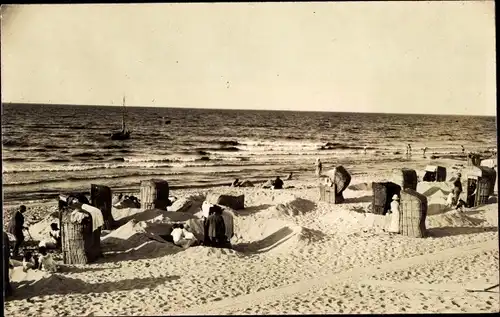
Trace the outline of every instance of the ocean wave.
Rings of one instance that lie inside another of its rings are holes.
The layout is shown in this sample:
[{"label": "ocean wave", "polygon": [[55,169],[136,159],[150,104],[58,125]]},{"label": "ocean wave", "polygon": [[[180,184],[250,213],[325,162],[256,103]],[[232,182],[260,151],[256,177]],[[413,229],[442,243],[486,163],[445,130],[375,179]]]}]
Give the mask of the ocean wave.
[{"label": "ocean wave", "polygon": [[107,180],[124,178],[144,176],[167,176],[180,175],[191,174],[189,172],[174,171],[176,172],[142,173],[140,172],[136,173],[132,173],[124,175],[99,175],[91,176],[87,175],[77,176],[73,176],[61,178],[42,179],[36,180],[22,180],[5,183],[2,185],[7,186],[28,185],[32,185],[48,183],[54,183],[71,181],[75,181],[105,179]]},{"label": "ocean wave", "polygon": [[231,146],[233,147],[236,146],[241,144],[237,141],[231,140],[210,140],[212,141],[208,141],[208,143],[213,143],[218,144],[222,146]]},{"label": "ocean wave", "polygon": [[52,162],[67,163],[71,162],[71,160],[60,158],[51,158],[53,159],[48,159],[43,162]]},{"label": "ocean wave", "polygon": [[24,158],[16,158],[12,157],[14,158],[3,158],[3,161],[6,162],[20,162],[27,161],[30,159]]},{"label": "ocean wave", "polygon": [[25,147],[29,146],[29,142],[25,141],[16,140],[10,139],[5,139],[7,140],[3,140],[2,145],[7,148],[14,147]]}]

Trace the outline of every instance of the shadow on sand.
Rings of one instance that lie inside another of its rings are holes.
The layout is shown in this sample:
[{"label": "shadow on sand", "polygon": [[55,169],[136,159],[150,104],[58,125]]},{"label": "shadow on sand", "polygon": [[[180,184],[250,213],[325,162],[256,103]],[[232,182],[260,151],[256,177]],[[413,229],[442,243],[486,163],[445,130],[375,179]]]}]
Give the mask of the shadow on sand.
[{"label": "shadow on sand", "polygon": [[[165,241],[161,238],[157,239],[150,238],[146,240],[144,239],[138,239],[134,241],[133,235],[132,237],[125,240],[113,237],[108,238],[105,244],[103,241],[103,257],[99,258],[95,263],[103,263],[135,260],[157,258],[178,253],[184,250],[182,247],[177,246],[170,242]],[[137,234],[135,236],[141,236],[141,234]]]},{"label": "shadow on sand", "polygon": [[269,208],[273,206],[274,205],[268,204],[262,204],[264,205],[255,206],[246,208],[242,210],[239,210],[235,211],[235,214],[239,216],[248,216],[260,212]]},{"label": "shadow on sand", "polygon": [[242,243],[233,245],[233,250],[249,255],[267,252],[273,249],[282,244],[295,235],[295,231],[288,227],[284,227],[270,235],[261,240],[249,243]]},{"label": "shadow on sand", "polygon": [[93,272],[102,271],[111,269],[113,268],[104,268],[83,266],[83,267],[72,266],[63,264],[64,265],[60,265],[58,272],[62,274],[67,273],[76,273]]},{"label": "shadow on sand", "polygon": [[454,236],[459,235],[474,234],[484,232],[497,232],[499,228],[495,227],[443,227],[441,228],[431,228],[427,230],[428,234],[428,237],[437,237]]},{"label": "shadow on sand", "polygon": [[150,209],[152,210],[147,210],[143,212],[139,212],[135,214],[121,218],[116,221],[117,225],[116,228],[117,228],[127,223],[131,220],[134,220],[138,222],[143,221],[148,221],[153,219],[161,215],[166,218],[168,218],[172,221],[177,222],[182,222],[191,219],[196,218],[192,214],[183,212],[171,212],[163,210],[157,209]]},{"label": "shadow on sand", "polygon": [[366,195],[366,196],[351,198],[345,198],[344,203],[363,203],[370,202],[373,200],[373,196],[371,195]]},{"label": "shadow on sand", "polygon": [[10,300],[17,300],[28,299],[35,296],[78,294],[103,293],[118,291],[127,291],[146,288],[152,288],[179,279],[181,276],[175,276],[153,277],[129,279],[102,283],[88,283],[79,279],[71,278],[58,274],[54,274],[50,276],[37,281],[29,281],[18,283],[13,282],[14,293]]}]

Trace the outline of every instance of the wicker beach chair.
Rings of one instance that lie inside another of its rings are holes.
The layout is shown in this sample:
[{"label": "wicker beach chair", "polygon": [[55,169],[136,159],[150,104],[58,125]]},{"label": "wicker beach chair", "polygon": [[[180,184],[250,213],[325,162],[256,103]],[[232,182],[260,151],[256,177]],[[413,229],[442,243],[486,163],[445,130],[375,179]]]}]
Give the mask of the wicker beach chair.
[{"label": "wicker beach chair", "polygon": [[406,168],[402,168],[402,169],[395,170],[393,173],[393,182],[401,186],[402,189],[411,188],[409,189],[416,190],[417,188],[418,178],[415,170]]},{"label": "wicker beach chair", "polygon": [[113,230],[116,226],[116,222],[112,215],[112,193],[110,188],[106,186],[101,185],[91,184],[91,205],[96,207],[101,210],[103,216],[104,224],[104,229],[109,230]]},{"label": "wicker beach chair", "polygon": [[146,210],[157,208],[158,209],[166,210],[169,204],[169,185],[167,181],[163,180],[156,179],[147,180],[141,181],[140,193],[140,197],[141,209]]},{"label": "wicker beach chair", "polygon": [[403,236],[422,238],[426,236],[427,232],[425,222],[427,214],[428,205],[427,198],[423,195],[411,189],[406,188],[401,191],[400,207],[401,211],[400,220],[400,231]]},{"label": "wicker beach chair", "polygon": [[320,197],[320,201],[324,201],[330,203],[336,204],[344,202],[343,192],[349,185],[351,181],[351,176],[347,170],[342,166],[338,166],[324,173],[322,176],[328,178],[331,186],[322,184],[319,185]]},{"label": "wicker beach chair", "polygon": [[[467,172],[468,183],[467,190],[468,204],[470,207],[474,207],[482,205],[487,203],[490,196],[493,195],[496,181],[496,172],[494,169],[484,166],[475,166],[470,168]],[[476,194],[472,196],[473,192],[477,189]]]},{"label": "wicker beach chair", "polygon": [[75,221],[72,219],[71,214],[74,209],[67,207],[61,213],[61,230],[62,244],[63,262],[66,264],[87,264],[93,262],[102,255],[101,244],[100,245],[101,228],[94,230],[92,228],[92,217],[88,212],[80,211],[84,216],[81,220]]},{"label": "wicker beach chair", "polygon": [[372,185],[373,197],[372,204],[371,213],[382,215],[385,215],[390,208],[390,204],[392,200],[393,195],[399,195],[401,191],[401,186],[395,183],[391,182],[373,182]]},{"label": "wicker beach chair", "polygon": [[446,181],[446,168],[441,166],[427,165],[425,171],[424,178],[423,176],[423,181],[430,182],[442,182]]}]

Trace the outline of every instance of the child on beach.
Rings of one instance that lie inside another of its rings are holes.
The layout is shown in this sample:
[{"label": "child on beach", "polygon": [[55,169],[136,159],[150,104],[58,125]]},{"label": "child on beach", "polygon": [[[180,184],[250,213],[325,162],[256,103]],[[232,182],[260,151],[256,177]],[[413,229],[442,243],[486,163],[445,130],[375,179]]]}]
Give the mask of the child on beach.
[{"label": "child on beach", "polygon": [[54,260],[51,255],[47,252],[47,248],[42,246],[39,249],[38,264],[39,262],[38,268],[44,271],[50,272],[53,273],[57,272],[57,266]]},{"label": "child on beach", "polygon": [[174,228],[171,233],[171,235],[173,239],[173,243],[184,248],[187,248],[193,245],[197,241],[195,237],[192,233],[187,230],[189,228],[187,225],[179,224],[174,224],[173,227]]}]

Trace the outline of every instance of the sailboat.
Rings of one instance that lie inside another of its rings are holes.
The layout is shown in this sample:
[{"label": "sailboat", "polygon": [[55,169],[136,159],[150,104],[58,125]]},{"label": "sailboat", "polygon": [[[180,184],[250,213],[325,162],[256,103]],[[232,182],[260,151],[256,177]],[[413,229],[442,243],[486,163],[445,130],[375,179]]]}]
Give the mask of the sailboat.
[{"label": "sailboat", "polygon": [[130,131],[126,129],[125,120],[125,95],[123,98],[123,103],[122,122],[122,130],[118,132],[112,133],[111,138],[113,140],[126,140],[130,138]]}]

